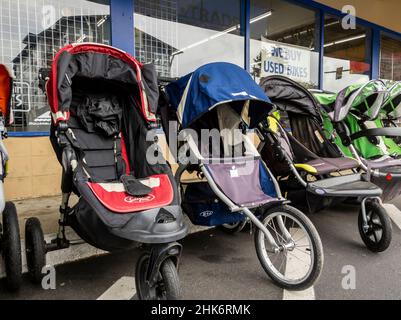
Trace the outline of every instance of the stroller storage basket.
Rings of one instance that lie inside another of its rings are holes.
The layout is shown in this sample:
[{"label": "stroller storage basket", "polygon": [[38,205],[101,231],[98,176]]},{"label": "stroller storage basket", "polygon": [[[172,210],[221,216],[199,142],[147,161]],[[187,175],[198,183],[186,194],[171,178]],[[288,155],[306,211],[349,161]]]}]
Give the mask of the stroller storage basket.
[{"label": "stroller storage basket", "polygon": [[219,226],[225,224],[231,224],[244,221],[245,219],[245,215],[241,213],[234,213],[220,200],[216,196],[210,187],[208,183],[204,182],[199,183],[192,183],[187,185],[184,193],[182,207],[193,224],[203,226]]}]

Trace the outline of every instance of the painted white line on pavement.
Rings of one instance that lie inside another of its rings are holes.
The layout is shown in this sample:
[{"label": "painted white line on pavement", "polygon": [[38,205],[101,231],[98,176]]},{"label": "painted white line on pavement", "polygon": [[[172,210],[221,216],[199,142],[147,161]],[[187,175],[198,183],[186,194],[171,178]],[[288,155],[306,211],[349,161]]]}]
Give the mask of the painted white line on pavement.
[{"label": "painted white line on pavement", "polygon": [[124,276],[118,280],[99,297],[98,296],[97,300],[129,300],[136,294],[135,279],[136,278],[132,277]]},{"label": "painted white line on pavement", "polygon": [[[285,274],[287,278],[288,277],[294,278],[303,276],[305,273],[305,271],[310,267],[301,261],[305,261],[305,251],[303,254],[302,250],[295,250],[287,254]],[[313,286],[303,291],[291,291],[284,289],[283,296],[283,300],[315,300],[315,292]],[[301,246],[301,248],[306,248],[309,244],[307,237],[305,236],[297,241],[297,246]],[[297,235],[295,230],[290,229],[291,234],[296,236],[296,240],[303,235]]]},{"label": "painted white line on pavement", "polygon": [[384,204],[384,206],[388,214],[392,220],[397,226],[401,231],[401,211],[395,205],[391,204]]}]

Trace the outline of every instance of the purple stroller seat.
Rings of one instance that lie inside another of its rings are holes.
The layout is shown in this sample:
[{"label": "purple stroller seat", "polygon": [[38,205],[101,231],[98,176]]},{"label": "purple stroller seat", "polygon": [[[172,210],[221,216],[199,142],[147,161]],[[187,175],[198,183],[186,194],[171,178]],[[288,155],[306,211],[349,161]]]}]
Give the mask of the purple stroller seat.
[{"label": "purple stroller seat", "polygon": [[205,166],[213,178],[214,181],[221,191],[233,202],[238,206],[252,208],[261,206],[279,200],[275,197],[269,196],[262,187],[261,182],[261,177],[264,173],[261,173],[261,167],[264,168],[259,159],[249,161],[241,162],[205,164]]}]

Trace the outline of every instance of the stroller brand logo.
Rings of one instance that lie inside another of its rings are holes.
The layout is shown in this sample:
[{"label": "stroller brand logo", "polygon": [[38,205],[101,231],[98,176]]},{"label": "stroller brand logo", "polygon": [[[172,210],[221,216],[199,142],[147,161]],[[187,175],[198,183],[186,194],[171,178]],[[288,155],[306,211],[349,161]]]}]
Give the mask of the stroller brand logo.
[{"label": "stroller brand logo", "polygon": [[144,197],[137,197],[129,196],[125,197],[124,201],[128,203],[142,203],[149,202],[155,199],[155,196],[153,195],[148,195]]},{"label": "stroller brand logo", "polygon": [[200,213],[200,216],[206,218],[212,216],[214,212],[209,210],[210,211],[204,211]]}]

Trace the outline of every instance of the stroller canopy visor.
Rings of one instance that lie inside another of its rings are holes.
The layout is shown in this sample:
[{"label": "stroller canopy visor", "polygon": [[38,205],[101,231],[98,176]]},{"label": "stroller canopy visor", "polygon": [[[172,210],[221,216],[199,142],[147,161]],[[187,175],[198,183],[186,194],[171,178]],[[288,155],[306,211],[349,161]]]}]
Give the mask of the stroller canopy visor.
[{"label": "stroller canopy visor", "polygon": [[137,92],[137,95],[142,114],[147,121],[156,121],[155,114],[158,101],[158,95],[157,78],[153,65],[143,65],[127,53],[105,45],[84,43],[86,44],[68,45],[59,51],[54,60],[51,70],[50,78],[46,86],[47,94],[53,117],[55,123],[69,119],[69,110],[72,98],[73,77],[81,77],[91,79],[102,79],[106,81],[116,81],[128,87],[132,87],[133,92]]},{"label": "stroller canopy visor", "polygon": [[316,93],[315,97],[322,105],[326,106],[330,105],[332,108],[332,112],[328,114],[332,120],[336,122],[339,122],[345,119],[345,118],[352,109],[357,116],[366,118],[369,120],[373,120],[378,117],[381,107],[387,96],[387,91],[384,83],[379,80],[375,80],[362,84],[357,84],[346,87],[338,93],[329,94],[327,93]]},{"label": "stroller canopy visor", "polygon": [[[233,64],[219,62],[205,65],[199,68],[195,71],[166,86],[166,91],[169,97],[170,105],[176,110],[179,121],[184,129],[189,126],[203,115],[218,106],[230,103],[235,110],[242,116],[242,120],[246,122],[250,127],[254,127],[271,111],[273,107],[270,101],[263,92],[253,80],[247,71]],[[247,114],[246,120],[244,114],[244,109],[249,107]]]},{"label": "stroller canopy visor", "polygon": [[320,119],[319,108],[314,98],[310,92],[302,86],[294,81],[285,77],[279,76],[269,76],[261,80],[260,85],[266,94],[277,107],[280,111],[284,111],[309,116]]},{"label": "stroller canopy visor", "polygon": [[4,117],[6,119],[6,123],[10,122],[9,121],[11,104],[12,82],[12,77],[6,66],[0,63],[0,115]]}]

